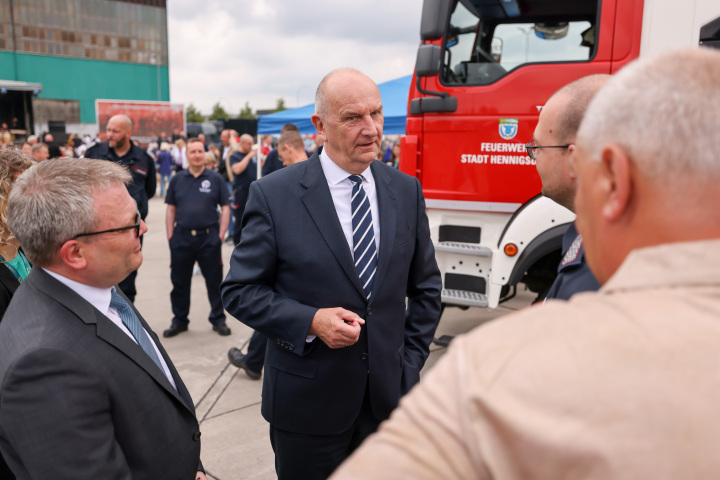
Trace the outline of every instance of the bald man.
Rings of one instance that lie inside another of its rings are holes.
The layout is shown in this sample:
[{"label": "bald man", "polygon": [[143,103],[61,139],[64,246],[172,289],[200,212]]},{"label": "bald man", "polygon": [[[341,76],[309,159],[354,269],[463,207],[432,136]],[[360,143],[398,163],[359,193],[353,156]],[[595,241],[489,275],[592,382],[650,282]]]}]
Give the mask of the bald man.
[{"label": "bald man", "polygon": [[453,342],[447,354],[404,400],[388,422],[335,475],[332,479],[480,479],[712,479],[720,477],[720,458],[715,454],[720,440],[718,365],[720,361],[720,209],[720,162],[716,156],[720,148],[720,52],[698,49],[672,52],[636,61],[620,70],[593,98],[578,133],[572,167],[578,181],[575,202],[578,230],[583,235],[588,263],[602,287],[598,292],[579,293],[566,302],[550,301],[492,322]]},{"label": "bald man", "polygon": [[[142,219],[144,220],[148,213],[148,200],[155,194],[156,186],[156,177],[154,160],[141,148],[133,144],[131,140],[132,130],[132,121],[128,116],[121,114],[112,116],[108,122],[106,131],[108,140],[94,145],[85,152],[85,158],[101,159],[113,161],[123,166],[127,166],[132,177],[132,182],[127,185],[128,192],[135,201]],[[135,280],[138,272],[134,271],[118,285],[130,300],[134,302],[136,294]]]},{"label": "bald man", "polygon": [[[576,136],[586,109],[595,94],[612,76],[605,74],[596,74],[581,78],[566,85],[553,94],[542,109],[532,142],[526,146],[529,156],[536,161],[536,166],[542,181],[542,194],[557,203],[574,212],[575,177],[570,168],[570,157],[574,153]],[[562,245],[562,258],[558,268],[558,274],[546,297],[567,300],[577,292],[597,290],[600,286],[585,261],[582,235],[578,234],[574,223],[569,226],[563,238]]]},{"label": "bald man", "polygon": [[270,424],[270,438],[276,457],[275,466],[279,479],[323,479],[389,415],[402,395],[415,384],[426,359],[440,313],[441,278],[434,256],[421,188],[418,180],[376,161],[382,137],[383,109],[377,84],[356,69],[342,69],[329,73],[318,86],[313,124],[326,144],[308,160],[282,169],[253,183],[243,219],[242,238],[232,254],[231,267],[221,290],[226,311],[268,338],[263,389],[262,414]]}]

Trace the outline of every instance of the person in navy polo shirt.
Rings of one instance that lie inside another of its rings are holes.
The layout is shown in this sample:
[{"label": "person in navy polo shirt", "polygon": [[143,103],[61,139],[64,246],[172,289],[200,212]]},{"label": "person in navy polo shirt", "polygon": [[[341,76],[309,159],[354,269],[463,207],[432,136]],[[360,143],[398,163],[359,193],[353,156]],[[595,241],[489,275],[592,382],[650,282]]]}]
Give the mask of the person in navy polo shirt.
[{"label": "person in navy polo shirt", "polygon": [[[127,167],[132,177],[132,182],[126,186],[130,195],[135,200],[142,220],[146,219],[148,212],[148,199],[155,195],[157,181],[154,161],[143,149],[133,144],[131,139],[132,131],[132,120],[124,114],[118,114],[109,119],[106,130],[108,141],[95,144],[85,152],[84,158],[110,160]],[[134,271],[118,285],[125,295],[133,302],[136,295],[135,279],[138,271]]]},{"label": "person in navy polo shirt", "polygon": [[[167,235],[171,253],[171,278],[173,285],[171,301],[174,316],[170,327],[162,333],[164,337],[172,337],[187,330],[189,321],[190,294],[193,266],[197,262],[205,279],[211,310],[209,318],[215,332],[223,336],[230,335],[231,331],[227,326],[220,293],[223,270],[221,252],[222,242],[228,226],[230,211],[226,185],[221,175],[215,171],[205,168],[205,151],[203,142],[195,137],[187,140],[186,149],[188,169],[177,173],[170,182],[165,201],[167,205],[166,222]],[[217,206],[221,207],[220,219],[218,224]]]}]

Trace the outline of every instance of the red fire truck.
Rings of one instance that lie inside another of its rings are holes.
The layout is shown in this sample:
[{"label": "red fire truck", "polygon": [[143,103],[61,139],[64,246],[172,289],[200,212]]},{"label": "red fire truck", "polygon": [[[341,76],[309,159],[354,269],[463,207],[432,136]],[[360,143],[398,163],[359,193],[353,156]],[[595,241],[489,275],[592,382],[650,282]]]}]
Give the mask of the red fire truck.
[{"label": "red fire truck", "polygon": [[514,295],[517,284],[524,283],[531,291],[541,294],[552,284],[560,257],[561,237],[575,215],[540,194],[541,184],[534,162],[526,153],[525,144],[531,141],[541,107],[555,90],[580,77],[595,73],[613,73],[640,55],[679,46],[702,45],[720,47],[720,4],[715,0],[686,0],[678,3],[665,0],[424,0],[421,25],[421,42],[410,92],[406,135],[401,143],[400,170],[419,178],[425,195],[436,256],[443,275],[443,304],[494,308]]}]

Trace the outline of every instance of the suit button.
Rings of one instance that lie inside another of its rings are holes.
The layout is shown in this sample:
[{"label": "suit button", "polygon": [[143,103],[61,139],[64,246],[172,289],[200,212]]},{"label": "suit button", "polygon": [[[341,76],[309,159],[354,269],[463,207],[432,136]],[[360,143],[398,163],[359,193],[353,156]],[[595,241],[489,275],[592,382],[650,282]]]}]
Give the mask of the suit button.
[{"label": "suit button", "polygon": [[373,313],[372,307],[371,309],[370,307],[367,311],[367,316],[371,316]]},{"label": "suit button", "polygon": [[362,353],[361,358],[363,360],[367,360],[368,358],[368,354],[366,353]]},{"label": "suit button", "polygon": [[193,435],[193,439],[194,441],[198,441],[199,440],[201,436],[201,432],[197,432]]}]

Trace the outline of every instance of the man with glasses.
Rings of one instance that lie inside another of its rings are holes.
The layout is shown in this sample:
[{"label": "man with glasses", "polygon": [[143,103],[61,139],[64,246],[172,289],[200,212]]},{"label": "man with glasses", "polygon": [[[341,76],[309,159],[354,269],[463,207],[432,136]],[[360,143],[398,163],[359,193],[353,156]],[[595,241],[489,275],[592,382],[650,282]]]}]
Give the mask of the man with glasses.
[{"label": "man with glasses", "polygon": [[116,285],[143,262],[139,236],[148,230],[125,186],[131,181],[131,174],[113,162],[85,159],[58,159],[36,165],[16,180],[8,203],[8,223],[35,267],[18,290],[0,324],[0,449],[17,478],[168,478],[206,480],[199,460],[200,434],[191,397],[156,335]]},{"label": "man with glasses", "polygon": [[[171,253],[171,278],[173,285],[171,300],[173,314],[172,325],[162,333],[164,337],[172,337],[188,329],[193,266],[197,262],[204,277],[211,309],[209,317],[213,330],[222,336],[230,335],[231,331],[227,325],[220,292],[223,270],[221,250],[223,241],[229,222],[230,210],[226,187],[220,174],[204,167],[205,151],[203,142],[197,138],[190,138],[186,145],[187,169],[180,172],[173,177],[167,191],[166,231]],[[217,212],[219,206],[221,211],[219,222]]]},{"label": "man with glasses", "polygon": [[[540,112],[539,119],[532,141],[526,145],[527,154],[534,160],[542,182],[542,194],[568,209],[574,212],[575,177],[570,168],[569,160],[575,149],[575,138],[585,111],[595,94],[609,79],[610,75],[598,74],[584,77],[561,88],[552,95]],[[545,298],[569,299],[573,294],[583,291],[596,290],[600,287],[584,259],[583,238],[572,223],[562,239],[562,258],[558,268],[558,274]]]}]

